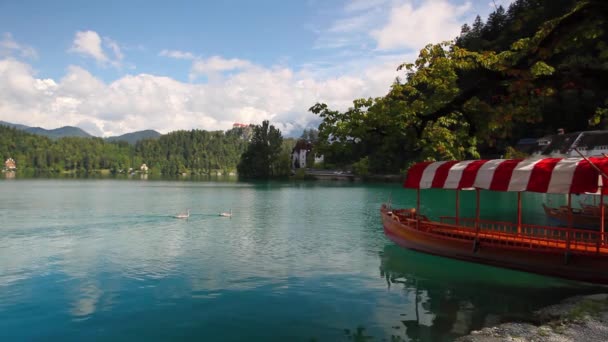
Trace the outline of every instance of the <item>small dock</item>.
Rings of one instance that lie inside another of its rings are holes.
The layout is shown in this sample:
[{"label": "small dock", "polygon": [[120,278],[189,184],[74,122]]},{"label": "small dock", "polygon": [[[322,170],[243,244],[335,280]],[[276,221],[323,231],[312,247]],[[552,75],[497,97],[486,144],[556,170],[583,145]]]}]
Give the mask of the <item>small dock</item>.
[{"label": "small dock", "polygon": [[331,180],[348,181],[352,181],[360,179],[350,172],[346,172],[337,170],[319,170],[307,169],[305,175],[311,177],[313,177],[318,180]]}]

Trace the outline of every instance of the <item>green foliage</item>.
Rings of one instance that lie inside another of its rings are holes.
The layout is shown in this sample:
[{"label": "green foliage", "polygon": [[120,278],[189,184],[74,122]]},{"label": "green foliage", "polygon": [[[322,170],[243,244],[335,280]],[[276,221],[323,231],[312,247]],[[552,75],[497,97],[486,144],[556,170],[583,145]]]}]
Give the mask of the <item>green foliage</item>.
[{"label": "green foliage", "polygon": [[251,178],[258,178],[265,179],[278,176],[287,176],[289,173],[289,155],[284,154],[287,149],[282,148],[283,139],[280,130],[277,129],[266,120],[260,125],[254,126],[252,139],[247,149],[243,154],[237,168],[240,176]]},{"label": "green foliage", "polygon": [[587,316],[595,317],[599,317],[603,310],[604,312],[608,306],[608,304],[606,301],[602,301],[590,299],[584,299],[571,309],[565,317],[567,319],[573,321],[578,321],[583,319]]},{"label": "green foliage", "polygon": [[485,23],[478,16],[472,26],[464,25],[460,36],[455,41],[426,46],[413,63],[404,63],[397,69],[405,72],[404,83],[397,79],[385,97],[354,100],[352,107],[343,112],[330,109],[326,104],[318,103],[309,109],[320,117],[318,151],[324,154],[326,163],[344,167],[368,158],[370,172],[397,172],[414,161],[478,158],[482,155],[503,155],[505,146],[513,145],[519,138],[539,136],[554,132],[558,128],[575,131],[606,125],[608,88],[608,4],[598,0],[516,0],[506,12],[501,6],[490,15]]},{"label": "green foliage", "polygon": [[175,175],[184,173],[191,174],[212,174],[218,172],[223,173],[234,172],[242,154],[245,150],[247,143],[242,137],[242,128],[236,128],[225,132],[219,131],[208,132],[203,130],[181,131],[176,131],[162,136],[158,139],[151,139],[139,141],[135,146],[135,153],[154,170],[166,175]]},{"label": "green foliage", "polygon": [[162,136],[157,140],[153,139],[140,141],[134,147],[123,141],[115,142],[107,142],[100,138],[86,138],[72,137],[55,140],[21,131],[16,129],[0,126],[0,156],[3,160],[10,157],[16,160],[18,170],[28,170],[36,172],[59,172],[90,173],[108,169],[113,173],[126,173],[131,168],[138,170],[141,164],[145,163],[150,167],[152,172],[161,173],[165,175],[175,175],[183,173],[208,174],[215,170],[225,172],[234,171],[247,143],[237,132],[210,132],[197,130],[173,132]]},{"label": "green foliage", "polygon": [[519,151],[514,148],[510,146],[506,148],[504,158],[509,159],[524,159],[528,157],[528,156],[526,153]]},{"label": "green foliage", "polygon": [[369,175],[369,159],[368,157],[364,157],[358,161],[353,164],[352,166],[354,174],[361,176],[365,176]]},{"label": "green foliage", "polygon": [[531,68],[531,72],[534,77],[547,76],[551,75],[555,72],[555,68],[552,67],[548,65],[545,62],[541,61],[537,61]]}]

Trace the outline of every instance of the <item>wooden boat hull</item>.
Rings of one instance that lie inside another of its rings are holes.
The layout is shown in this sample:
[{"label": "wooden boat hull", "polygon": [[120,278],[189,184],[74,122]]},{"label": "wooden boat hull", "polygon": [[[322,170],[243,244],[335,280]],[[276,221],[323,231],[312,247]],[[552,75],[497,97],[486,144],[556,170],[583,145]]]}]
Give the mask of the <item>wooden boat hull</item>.
[{"label": "wooden boat hull", "polygon": [[[410,222],[402,222],[396,219],[390,210],[383,208],[381,213],[385,235],[394,242],[402,247],[425,253],[472,262],[490,265],[545,275],[596,283],[608,284],[608,255],[603,253],[591,254],[581,254],[563,251],[540,251],[520,249],[505,246],[504,248],[494,245],[485,247],[483,240],[467,240],[442,236],[417,228]],[[421,224],[433,225],[429,220]]]}]

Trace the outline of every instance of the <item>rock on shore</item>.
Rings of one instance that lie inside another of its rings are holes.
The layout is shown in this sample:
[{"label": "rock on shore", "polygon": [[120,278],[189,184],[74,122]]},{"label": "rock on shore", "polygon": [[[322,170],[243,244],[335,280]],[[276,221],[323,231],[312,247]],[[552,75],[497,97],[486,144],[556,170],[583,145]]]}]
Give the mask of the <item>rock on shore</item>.
[{"label": "rock on shore", "polygon": [[580,296],[569,298],[558,304],[544,308],[534,313],[534,317],[541,325],[536,325],[525,323],[507,323],[471,332],[469,335],[461,337],[456,341],[465,342],[493,342],[504,341],[533,342],[600,341],[608,341],[608,294],[595,294],[597,295]]}]

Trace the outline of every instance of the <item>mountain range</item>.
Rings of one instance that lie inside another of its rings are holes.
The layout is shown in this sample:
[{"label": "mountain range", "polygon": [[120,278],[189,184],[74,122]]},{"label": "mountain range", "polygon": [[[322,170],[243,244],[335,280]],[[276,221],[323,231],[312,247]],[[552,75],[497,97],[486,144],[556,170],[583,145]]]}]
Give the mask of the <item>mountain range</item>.
[{"label": "mountain range", "polygon": [[[52,139],[57,139],[65,137],[81,137],[88,138],[93,136],[80,128],[72,126],[66,126],[50,130],[39,127],[32,127],[24,125],[11,123],[3,121],[0,121],[0,125],[11,127],[31,133],[48,137]],[[125,141],[133,145],[139,140],[150,139],[156,139],[162,135],[154,130],[143,130],[124,134],[119,136],[115,136],[104,138],[107,141]]]}]

